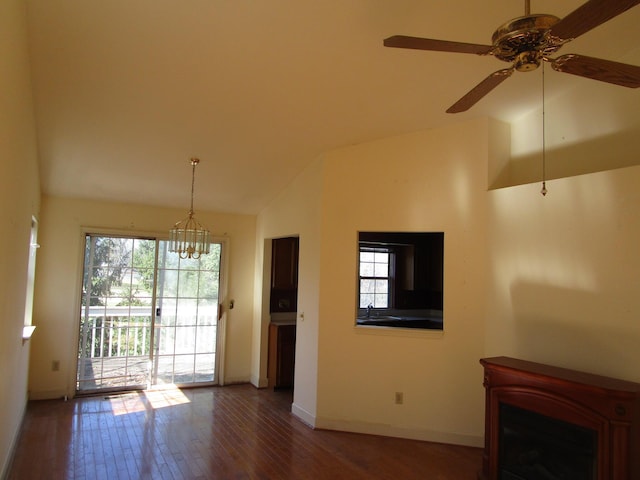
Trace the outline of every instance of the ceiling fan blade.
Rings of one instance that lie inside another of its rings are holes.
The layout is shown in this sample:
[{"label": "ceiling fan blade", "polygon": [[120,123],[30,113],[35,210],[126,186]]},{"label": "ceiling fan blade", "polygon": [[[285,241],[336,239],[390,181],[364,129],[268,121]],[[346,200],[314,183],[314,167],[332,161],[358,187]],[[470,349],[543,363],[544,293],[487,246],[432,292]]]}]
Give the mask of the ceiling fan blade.
[{"label": "ceiling fan blade", "polygon": [[627,87],[634,88],[640,87],[640,66],[627,64],[585,56],[573,54],[567,54],[551,61],[552,68],[557,71],[568,73],[592,79]]},{"label": "ceiling fan blade", "polygon": [[589,0],[555,24],[549,30],[549,35],[563,40],[571,40],[604,23],[631,8],[639,4],[640,0]]},{"label": "ceiling fan blade", "polygon": [[445,112],[450,113],[458,113],[466,111],[474,105],[481,99],[510,76],[515,69],[512,68],[496,71],[487,77],[453,105]]},{"label": "ceiling fan blade", "polygon": [[399,35],[395,35],[384,40],[384,46],[391,47],[413,49],[436,51],[460,53],[469,53],[483,55],[489,54],[492,48],[492,46],[449,41]]}]

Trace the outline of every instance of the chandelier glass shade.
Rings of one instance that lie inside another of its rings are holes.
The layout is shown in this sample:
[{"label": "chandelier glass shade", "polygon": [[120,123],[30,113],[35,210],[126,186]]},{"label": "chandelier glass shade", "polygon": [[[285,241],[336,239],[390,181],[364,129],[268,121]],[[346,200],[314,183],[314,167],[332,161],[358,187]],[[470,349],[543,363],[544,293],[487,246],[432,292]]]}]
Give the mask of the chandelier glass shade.
[{"label": "chandelier glass shade", "polygon": [[197,259],[202,255],[210,253],[210,248],[211,238],[209,230],[197,221],[194,215],[193,203],[194,195],[195,169],[200,160],[196,158],[191,158],[192,172],[191,197],[190,209],[186,218],[176,223],[169,233],[169,251],[176,253],[182,258]]}]

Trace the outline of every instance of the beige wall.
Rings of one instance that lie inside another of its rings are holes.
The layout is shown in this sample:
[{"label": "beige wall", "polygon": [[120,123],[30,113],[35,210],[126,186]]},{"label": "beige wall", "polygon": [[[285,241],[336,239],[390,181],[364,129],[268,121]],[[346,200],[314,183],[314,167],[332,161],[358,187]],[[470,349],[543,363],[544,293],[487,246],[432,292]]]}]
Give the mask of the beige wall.
[{"label": "beige wall", "polygon": [[39,181],[30,75],[27,51],[25,4],[19,0],[0,1],[0,93],[0,253],[0,357],[0,477],[2,477],[20,425],[27,398],[27,377],[30,343],[22,343],[22,331],[25,320],[25,292],[30,239],[31,217],[39,215]]},{"label": "beige wall", "polygon": [[[640,164],[640,98],[638,91],[593,81],[573,81],[575,88],[547,101],[545,110],[546,156],[548,194],[544,198],[540,193],[542,150],[542,110],[531,112],[512,124],[511,159],[501,171],[508,184],[535,183],[489,191],[488,198],[490,216],[488,220],[490,284],[486,347],[486,355],[508,355],[640,382],[640,323],[637,318],[640,307]],[[640,63],[640,49],[620,60],[635,64]],[[546,77],[552,82],[557,80],[552,72]]]},{"label": "beige wall", "polygon": [[[486,281],[486,190],[489,136],[508,150],[508,129],[494,121],[484,119],[452,127],[396,137],[333,151],[321,157],[258,216],[258,248],[262,240],[293,234],[300,234],[299,312],[304,312],[304,320],[299,319],[296,355],[296,378],[293,412],[307,422],[319,427],[476,445],[482,443],[483,411],[482,373],[478,360],[483,355]],[[373,330],[355,327],[357,236],[359,230],[445,231],[445,333]],[[260,345],[264,354],[268,308],[255,318],[254,349]],[[405,405],[393,405],[396,391],[404,392]],[[260,359],[254,357],[254,371],[259,368]],[[264,277],[262,269],[255,274],[257,279]]]},{"label": "beige wall", "polygon": [[[483,356],[510,355],[640,382],[640,323],[636,320],[640,305],[640,166],[640,98],[635,90],[581,83],[581,87],[547,103],[548,177],[561,179],[548,182],[549,194],[541,198],[538,183],[486,191],[488,168],[492,187],[532,182],[539,173],[540,112],[535,112],[510,127],[485,119],[335,150],[319,158],[275,199],[258,217],[199,212],[199,218],[217,234],[229,236],[228,300],[233,299],[236,307],[226,315],[225,382],[266,383],[266,331],[269,307],[262,281],[269,276],[268,242],[274,237],[300,236],[299,320],[293,412],[307,422],[322,427],[477,445],[481,444],[483,421],[482,373],[477,360]],[[0,206],[0,243],[0,329],[0,476],[6,467],[26,403],[27,377],[33,399],[73,394],[82,226],[123,230],[133,233],[162,232],[186,213],[182,210],[44,197],[41,212],[23,0],[0,1]],[[445,232],[445,332],[384,332],[354,328],[357,230],[439,230]],[[21,343],[31,215],[41,216],[34,323],[38,327],[31,342]],[[393,405],[396,391],[404,392],[405,405]],[[51,372],[51,360],[60,360],[61,371]],[[512,134],[511,161],[507,158],[509,129]],[[637,64],[637,58],[619,59]],[[372,196],[385,198],[373,204]]]},{"label": "beige wall", "polygon": [[[54,398],[73,394],[75,389],[79,293],[82,271],[82,227],[92,227],[98,232],[104,229],[113,229],[134,234],[155,233],[166,236],[169,226],[186,215],[185,210],[160,208],[60,198],[45,196],[42,202],[42,218],[40,226],[40,245],[34,316],[34,322],[38,327],[38,336],[34,338],[29,381],[32,398]],[[224,319],[226,330],[224,383],[249,381],[251,365],[251,323],[253,304],[253,283],[256,216],[220,214],[197,212],[199,220],[210,228],[214,236],[225,236],[229,245],[228,295],[223,304],[232,299],[236,302],[233,310],[228,310]],[[60,371],[51,371],[52,360],[60,361]]]},{"label": "beige wall", "polygon": [[254,318],[253,360],[254,384],[266,385],[267,349],[269,314],[269,272],[270,266],[269,247],[271,239],[288,236],[299,236],[298,307],[295,370],[295,384],[293,412],[306,422],[313,425],[315,421],[317,393],[318,331],[318,323],[321,233],[320,228],[323,175],[323,163],[319,158],[289,185],[258,217],[256,277],[260,283],[256,290],[256,310]]},{"label": "beige wall", "polygon": [[547,184],[549,192],[546,197],[541,197],[539,183],[489,192],[490,271],[491,289],[489,294],[490,314],[487,318],[487,338],[486,353],[491,356],[507,355],[634,381],[640,382],[640,323],[638,319],[640,306],[640,167],[636,166],[552,181]]},{"label": "beige wall", "polygon": [[[456,443],[480,445],[483,433],[482,373],[478,361],[483,352],[486,280],[486,194],[489,131],[498,125],[486,118],[446,128],[410,134],[337,150],[326,155],[322,222],[317,425],[325,427]],[[392,331],[354,326],[356,309],[357,231],[443,231],[445,257],[444,280],[444,332],[422,331]],[[394,405],[395,392],[404,392],[404,405]]]},{"label": "beige wall", "polygon": [[[509,158],[510,127],[487,118],[435,130],[380,140],[327,153],[259,217],[259,238],[299,233],[298,223],[309,225],[316,242],[307,252],[316,256],[310,289],[318,288],[317,311],[313,309],[317,343],[313,349],[298,344],[295,396],[305,408],[293,411],[314,426],[475,445],[483,443],[483,405],[482,372],[477,359],[487,356],[507,355],[640,382],[640,325],[637,321],[640,285],[640,167],[634,166],[548,181],[548,196],[539,195],[540,182],[488,191],[487,181],[520,157]],[[438,230],[445,232],[445,332],[382,332],[353,327],[356,298],[356,246],[358,230]],[[638,158],[639,149],[633,141],[621,150],[614,135],[594,142],[586,128],[583,136],[572,141],[595,146],[589,157],[602,166],[610,152],[620,152],[624,158]],[[403,406],[393,404],[396,390],[405,393]],[[312,188],[305,188],[304,178],[323,179]],[[321,198],[320,205],[308,203],[312,191]],[[531,117],[514,126],[522,134]],[[640,138],[634,122],[625,122],[627,128]],[[308,373],[318,384],[303,383]],[[321,225],[313,224],[312,214],[320,219]],[[573,129],[583,128],[576,119]],[[619,111],[619,119],[629,114]],[[264,322],[264,315],[253,321]]]},{"label": "beige wall", "polygon": [[[640,164],[640,96],[637,89],[621,87],[600,82],[573,77],[569,79],[573,88],[555,97],[546,99],[544,111],[544,137],[547,179],[563,178],[627,167]],[[491,186],[496,188],[538,182],[542,174],[543,110],[541,104],[538,109],[525,114],[511,124],[512,140],[511,144],[510,161],[499,173],[494,172]],[[569,76],[550,71],[546,76],[545,82],[550,84],[564,80]],[[640,65],[640,48],[621,61]]]}]

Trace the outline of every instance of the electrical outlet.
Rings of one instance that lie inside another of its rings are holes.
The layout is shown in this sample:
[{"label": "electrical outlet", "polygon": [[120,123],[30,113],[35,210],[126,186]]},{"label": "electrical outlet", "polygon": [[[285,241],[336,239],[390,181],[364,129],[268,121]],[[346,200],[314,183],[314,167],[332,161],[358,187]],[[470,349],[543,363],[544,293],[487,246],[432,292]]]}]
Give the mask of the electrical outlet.
[{"label": "electrical outlet", "polygon": [[52,371],[59,371],[60,369],[60,361],[58,360],[53,360],[52,363]]},{"label": "electrical outlet", "polygon": [[403,392],[395,392],[395,404],[400,405],[404,404],[403,403]]}]

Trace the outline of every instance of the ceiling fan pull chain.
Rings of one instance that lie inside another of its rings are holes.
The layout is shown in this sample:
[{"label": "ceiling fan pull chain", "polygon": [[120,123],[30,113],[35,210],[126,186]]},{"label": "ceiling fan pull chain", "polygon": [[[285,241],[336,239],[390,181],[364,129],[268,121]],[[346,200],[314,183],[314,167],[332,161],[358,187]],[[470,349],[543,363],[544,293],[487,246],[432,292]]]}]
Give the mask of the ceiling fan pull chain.
[{"label": "ceiling fan pull chain", "polygon": [[546,182],[546,150],[545,127],[545,74],[544,61],[542,64],[542,188],[540,193],[545,197],[547,193]]}]

